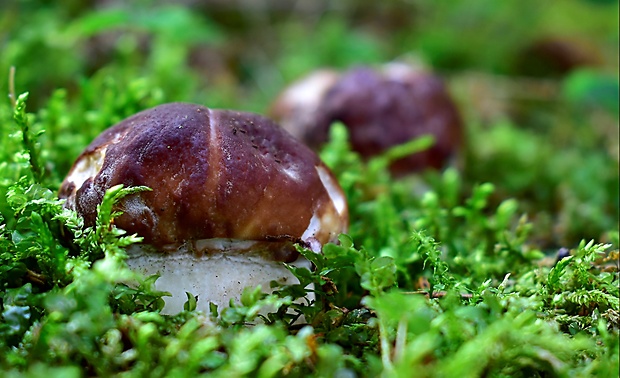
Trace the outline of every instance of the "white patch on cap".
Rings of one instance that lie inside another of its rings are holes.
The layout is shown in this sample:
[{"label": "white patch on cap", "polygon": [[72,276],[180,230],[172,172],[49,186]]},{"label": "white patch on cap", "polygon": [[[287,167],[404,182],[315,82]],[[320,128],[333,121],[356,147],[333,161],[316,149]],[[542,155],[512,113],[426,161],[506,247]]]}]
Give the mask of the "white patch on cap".
[{"label": "white patch on cap", "polygon": [[82,187],[85,181],[94,176],[101,170],[105,157],[107,146],[97,150],[92,153],[78,160],[65,181],[74,183],[76,190]]},{"label": "white patch on cap", "polygon": [[321,227],[321,220],[315,215],[317,214],[313,214],[312,218],[311,218],[307,228],[302,235],[301,238],[303,241],[307,241],[308,239],[313,237],[317,234]]},{"label": "white patch on cap", "polygon": [[331,200],[339,215],[343,215],[345,211],[346,207],[346,200],[342,192],[337,184],[329,173],[324,167],[320,166],[315,166],[321,181],[325,188]]},{"label": "white patch on cap", "polygon": [[300,181],[300,177],[299,172],[296,165],[291,165],[285,168],[282,168],[282,171],[293,180],[296,181]]},{"label": "white patch on cap", "polygon": [[285,95],[290,99],[290,103],[296,106],[314,111],[318,107],[323,95],[333,84],[336,80],[337,76],[335,72],[327,70],[321,70],[311,74],[290,86],[286,91]]},{"label": "white patch on cap", "polygon": [[385,78],[390,80],[397,81],[406,81],[411,78],[417,76],[424,74],[424,65],[420,62],[408,62],[408,63],[396,61],[385,64],[382,68],[381,71]]},{"label": "white patch on cap", "polygon": [[320,70],[290,85],[280,96],[275,105],[278,120],[282,127],[297,138],[303,138],[304,134],[310,126],[314,124],[314,120],[324,95],[335,83],[338,79],[338,75],[335,71],[327,70]]},{"label": "white patch on cap", "polygon": [[118,132],[111,138],[110,142],[100,147],[89,154],[77,160],[73,168],[65,180],[67,182],[72,182],[75,186],[74,192],[78,190],[88,179],[96,176],[102,168],[106,154],[107,149],[110,145],[118,143],[128,132],[130,130],[127,129],[122,132]]},{"label": "white patch on cap", "polygon": [[[137,195],[133,195],[124,198],[123,205],[123,211],[132,219],[140,220],[148,225],[153,229],[158,229],[158,224],[159,218],[156,214],[151,207],[148,206],[143,197]],[[173,234],[176,230],[169,228],[169,233]]]}]

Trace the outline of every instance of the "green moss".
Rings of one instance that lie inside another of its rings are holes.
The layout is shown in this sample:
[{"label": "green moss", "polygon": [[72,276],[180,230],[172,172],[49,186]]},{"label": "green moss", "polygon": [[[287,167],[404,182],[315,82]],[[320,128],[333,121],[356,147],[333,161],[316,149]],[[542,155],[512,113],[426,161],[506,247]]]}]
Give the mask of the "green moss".
[{"label": "green moss", "polygon": [[[469,69],[511,73],[513,51],[544,33],[571,30],[573,14],[584,14],[584,22],[574,31],[617,49],[617,22],[608,17],[618,5],[575,0],[522,19],[531,2],[434,4],[396,10],[416,13],[418,22],[403,23],[389,5],[355,9],[345,4],[325,17],[297,20],[295,14],[240,12],[226,22],[217,11],[177,6],[158,8],[142,1],[96,13],[73,1],[63,8],[30,1],[0,6],[0,90],[7,92],[9,66],[16,65],[16,92],[30,91],[16,103],[0,102],[0,376],[154,376],[411,376],[439,377],[524,376],[616,376],[619,368],[618,207],[617,104],[612,106],[618,77],[606,67],[553,79],[559,98],[529,107],[516,117],[508,113],[488,121],[474,109],[466,109],[467,139],[461,163],[440,172],[426,172],[396,180],[384,168],[399,155],[428,147],[433,140],[420,138],[367,161],[350,150],[346,128],[336,123],[320,156],[331,167],[348,197],[351,223],[348,233],[318,254],[299,248],[316,269],[288,267],[301,283],[278,288],[269,296],[258,288],[246,288],[238,304],[203,314],[194,312],[196,298],[189,294],[185,312],[172,316],[159,314],[165,294],[152,289],[157,277],[138,277],[125,265],[125,248],[141,239],[114,227],[115,202],[124,196],[147,188],[112,188],[106,193],[95,227],[84,228],[83,220],[63,207],[55,192],[79,152],[105,128],[140,110],[168,101],[192,101],[212,106],[261,111],[283,84],[316,67],[380,62],[415,50],[436,66],[467,77]],[[512,33],[481,55],[491,32],[500,40],[504,23]],[[216,49],[218,61],[192,61],[202,50]],[[111,37],[106,53],[94,58],[96,44]],[[299,301],[313,283],[316,302]],[[267,315],[258,312],[266,306],[272,309]],[[388,21],[400,22],[393,31]],[[369,19],[363,9],[374,9]]]}]

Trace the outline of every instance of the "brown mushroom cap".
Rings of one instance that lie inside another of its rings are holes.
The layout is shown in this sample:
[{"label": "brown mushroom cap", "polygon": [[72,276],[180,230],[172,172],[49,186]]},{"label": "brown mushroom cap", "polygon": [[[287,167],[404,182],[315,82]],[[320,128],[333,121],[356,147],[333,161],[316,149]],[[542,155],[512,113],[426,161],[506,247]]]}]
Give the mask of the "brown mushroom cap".
[{"label": "brown mushroom cap", "polygon": [[153,189],[126,197],[118,206],[124,213],[114,221],[118,227],[144,237],[144,242],[158,249],[168,249],[190,241],[224,238],[260,241],[289,240],[317,241],[321,244],[336,240],[338,234],[346,231],[348,219],[346,200],[342,191],[329,170],[312,151],[268,119],[255,114],[211,109],[198,105],[183,103],[170,103],[140,112],[105,131],[91,143],[79,157],[60,187],[59,197],[67,199],[66,206],[77,211],[85,220],[85,225],[93,225],[96,218],[96,208],[107,189],[118,184],[129,186],[147,186]]},{"label": "brown mushroom cap", "polygon": [[542,77],[557,77],[565,75],[576,69],[586,67],[594,67],[602,65],[603,59],[600,52],[593,45],[577,39],[564,37],[550,36],[532,42],[520,51],[518,53],[515,60],[515,70],[518,74],[523,75]]},{"label": "brown mushroom cap", "polygon": [[[285,91],[272,108],[272,115],[292,134],[301,139],[313,148],[317,148],[326,141],[331,124],[340,121],[348,128],[353,149],[366,157],[377,155],[394,146],[424,135],[429,134],[435,137],[435,144],[429,149],[394,162],[391,167],[393,173],[402,174],[427,168],[441,168],[458,149],[462,138],[462,122],[458,111],[441,79],[430,72],[399,63],[394,63],[383,66],[380,70],[365,67],[355,68],[344,73],[326,89],[320,85],[321,97],[320,104],[315,106],[316,99],[307,94],[307,98],[313,98],[313,104],[307,107],[298,100],[287,94],[293,91]],[[289,109],[297,109],[305,107],[312,113],[303,117],[290,117]],[[303,79],[298,83],[306,83],[308,79]],[[293,89],[300,84],[293,84]]]}]

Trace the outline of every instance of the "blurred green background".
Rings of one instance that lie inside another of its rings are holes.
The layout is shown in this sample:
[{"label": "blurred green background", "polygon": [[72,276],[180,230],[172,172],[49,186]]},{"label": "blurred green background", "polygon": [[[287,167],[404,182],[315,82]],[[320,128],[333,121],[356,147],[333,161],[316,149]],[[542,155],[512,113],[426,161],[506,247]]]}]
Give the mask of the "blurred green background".
[{"label": "blurred green background", "polygon": [[[618,1],[570,0],[555,4],[527,0],[498,2],[490,0],[462,1],[320,1],[249,0],[243,1],[104,1],[49,1],[24,0],[2,2],[0,24],[2,51],[1,69],[6,73],[10,65],[18,66],[18,87],[28,89],[40,100],[49,96],[54,88],[63,87],[74,89],[86,78],[109,76],[122,82],[145,75],[161,86],[168,101],[177,99],[214,102],[223,106],[250,107],[259,112],[285,84],[320,66],[347,67],[357,64],[382,62],[405,57],[422,60],[440,72],[451,76],[474,70],[499,75],[561,78],[580,68],[591,67],[602,75],[617,76],[618,56]],[[584,93],[571,93],[573,99],[583,100]],[[5,89],[7,75],[1,75],[0,83]]]},{"label": "blurred green background", "polygon": [[[40,138],[51,187],[56,189],[80,150],[105,128],[135,112],[160,103],[174,101],[194,102],[217,108],[229,108],[264,113],[285,85],[322,66],[343,69],[358,65],[401,60],[425,65],[444,77],[466,121],[467,143],[459,164],[466,189],[484,181],[496,184],[495,203],[512,196],[520,200],[521,209],[537,224],[537,235],[543,247],[573,244],[583,238],[610,239],[606,232],[618,228],[618,0],[568,0],[560,2],[475,0],[471,1],[352,1],[219,0],[205,1],[22,0],[1,2],[0,11],[0,93],[9,94],[9,67],[16,66],[15,93],[30,92],[29,111],[38,113],[34,129],[46,131]],[[14,126],[4,122],[0,125],[3,161],[12,157],[10,134]],[[8,98],[0,108],[0,115],[11,113]],[[19,177],[3,176],[8,182]]]}]

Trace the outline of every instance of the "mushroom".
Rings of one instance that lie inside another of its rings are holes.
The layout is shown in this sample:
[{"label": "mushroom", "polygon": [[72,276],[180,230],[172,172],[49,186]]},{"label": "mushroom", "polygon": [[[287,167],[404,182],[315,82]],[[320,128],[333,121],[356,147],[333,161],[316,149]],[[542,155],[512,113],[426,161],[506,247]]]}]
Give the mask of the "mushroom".
[{"label": "mushroom", "polygon": [[400,175],[428,168],[442,168],[459,148],[462,138],[462,122],[458,110],[440,78],[426,70],[401,63],[389,63],[378,69],[359,67],[340,74],[330,71],[322,70],[296,82],[282,92],[272,106],[270,113],[286,130],[315,149],[320,147],[327,139],[330,125],[338,120],[348,127],[352,148],[366,158],[377,155],[394,146],[426,134],[434,136],[435,144],[429,149],[395,161],[391,166],[392,173]]},{"label": "mushroom", "polygon": [[348,223],[348,209],[343,191],[330,171],[311,150],[270,120],[260,115],[226,110],[213,110],[199,105],[184,103],[169,103],[143,111],[124,120],[100,134],[79,156],[60,187],[59,198],[66,198],[65,207],[78,211],[87,226],[95,224],[98,205],[107,189],[119,184],[150,187],[153,191],[134,193],[116,204],[123,214],[115,219],[116,226],[143,237],[143,244],[128,250],[128,266],[145,275],[160,274],[154,288],[172,293],[165,300],[164,313],[174,313],[182,310],[188,292],[198,296],[198,310],[207,311],[210,301],[222,307],[239,297],[244,287],[261,285],[266,290],[272,280],[291,284],[295,278],[281,262],[305,266],[311,265],[294,249],[294,243],[302,243],[318,252],[324,243],[336,241],[339,234],[346,231]]},{"label": "mushroom", "polygon": [[535,40],[519,51],[515,59],[514,68],[517,74],[538,77],[562,77],[579,68],[602,66],[603,59],[600,53],[592,44],[573,38],[554,36],[550,36],[541,39]]}]

